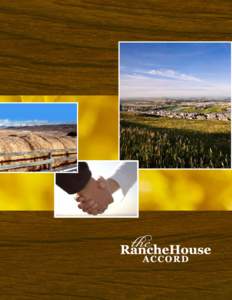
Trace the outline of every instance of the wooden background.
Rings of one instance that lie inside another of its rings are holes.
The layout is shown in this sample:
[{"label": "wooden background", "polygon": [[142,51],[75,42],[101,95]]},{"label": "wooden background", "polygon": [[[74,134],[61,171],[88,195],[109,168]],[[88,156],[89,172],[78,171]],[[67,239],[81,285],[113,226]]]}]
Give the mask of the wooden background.
[{"label": "wooden background", "polygon": [[[226,300],[232,298],[232,217],[230,212],[142,212],[139,220],[119,220],[115,219],[95,220],[54,220],[51,212],[0,212],[0,285],[1,299],[149,299],[183,299]],[[156,1],[152,0],[135,1],[101,0],[38,0],[4,1],[0,0],[0,80],[1,94],[29,94],[33,95],[48,94],[117,94],[117,44],[119,40],[231,40],[232,32],[232,23],[231,19],[232,5],[231,0]],[[142,234],[152,234],[157,244],[179,243],[188,246],[211,246],[214,254],[208,257],[196,257],[189,264],[183,265],[143,265],[138,257],[119,257],[119,244],[127,242]]]},{"label": "wooden background", "polygon": [[[232,231],[231,233],[232,223],[231,213],[183,212],[142,212],[140,219],[100,219],[96,220],[86,219],[53,219],[52,212],[31,212],[19,213],[2,212],[0,216],[0,283],[1,299],[14,299],[18,297],[22,299],[107,299],[173,299],[184,300],[188,299],[221,300],[231,299],[232,293]],[[213,254],[206,257],[194,257],[189,264],[143,264],[140,257],[120,256],[120,244],[129,243],[137,237],[144,234],[152,234],[154,243],[164,246],[170,243],[191,246],[212,247]]]},{"label": "wooden background", "polygon": [[19,1],[15,0],[7,1],[0,0],[0,72],[1,94],[72,94],[101,95],[117,94],[117,45],[119,40],[232,40],[232,23],[231,19],[232,7],[232,0],[193,0],[189,1],[177,0],[142,0],[138,1],[130,0],[121,1],[117,0],[23,0]]}]

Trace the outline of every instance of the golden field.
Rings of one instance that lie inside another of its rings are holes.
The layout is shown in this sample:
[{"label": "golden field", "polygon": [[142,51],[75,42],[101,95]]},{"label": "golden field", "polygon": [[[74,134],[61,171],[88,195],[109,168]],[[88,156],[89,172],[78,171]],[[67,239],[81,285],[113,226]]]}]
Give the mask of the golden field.
[{"label": "golden field", "polygon": [[[14,165],[20,162],[23,163],[33,163],[37,161],[40,161],[45,158],[49,158],[49,151],[56,151],[55,161],[51,164],[53,169],[70,165],[75,165],[77,160],[77,140],[76,136],[69,136],[68,132],[76,132],[76,125],[48,125],[46,126],[39,126],[21,127],[14,129],[0,129],[0,153],[4,153],[4,155],[0,155],[0,166],[5,166],[5,172],[9,172],[14,171],[14,172],[39,171],[47,171],[49,166],[48,164],[33,166],[27,166],[11,170],[6,168],[9,166]],[[47,151],[42,153],[36,152],[33,150],[45,150]],[[24,154],[15,155],[13,154],[19,152]],[[66,153],[70,153],[68,158]]]}]

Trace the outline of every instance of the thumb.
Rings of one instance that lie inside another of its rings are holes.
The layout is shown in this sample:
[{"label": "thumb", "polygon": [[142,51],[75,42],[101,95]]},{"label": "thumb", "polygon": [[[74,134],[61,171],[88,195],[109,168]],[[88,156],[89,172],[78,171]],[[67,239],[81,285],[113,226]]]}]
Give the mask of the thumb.
[{"label": "thumb", "polygon": [[103,177],[99,177],[97,180],[98,185],[101,189],[105,189],[106,187],[106,182],[104,178]]}]

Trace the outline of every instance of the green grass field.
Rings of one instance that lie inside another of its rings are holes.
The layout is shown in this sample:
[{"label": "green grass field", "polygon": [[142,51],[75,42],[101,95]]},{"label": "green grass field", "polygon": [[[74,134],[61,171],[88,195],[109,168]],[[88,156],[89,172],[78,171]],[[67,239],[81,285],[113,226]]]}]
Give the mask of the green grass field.
[{"label": "green grass field", "polygon": [[214,120],[191,120],[179,119],[159,118],[139,116],[132,113],[121,113],[121,159],[134,159],[139,160],[141,168],[230,168],[230,122]]},{"label": "green grass field", "polygon": [[192,106],[183,107],[178,111],[185,112],[192,113],[190,112],[197,113],[205,113],[203,114],[212,113],[221,113],[226,112],[227,108],[228,108],[227,105],[219,105],[215,104],[205,108]]}]

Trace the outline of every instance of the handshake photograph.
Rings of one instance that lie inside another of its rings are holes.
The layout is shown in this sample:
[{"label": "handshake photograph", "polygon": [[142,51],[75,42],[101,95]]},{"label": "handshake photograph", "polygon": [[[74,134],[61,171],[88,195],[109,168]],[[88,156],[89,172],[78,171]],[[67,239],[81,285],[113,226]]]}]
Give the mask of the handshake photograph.
[{"label": "handshake photograph", "polygon": [[139,209],[138,200],[138,161],[117,161],[78,161],[78,173],[57,173],[55,179],[55,192],[54,217],[61,218],[77,217],[81,218],[102,217],[114,217],[137,218]]}]

